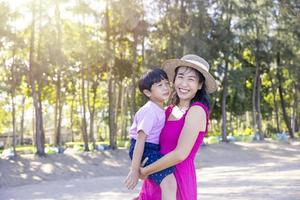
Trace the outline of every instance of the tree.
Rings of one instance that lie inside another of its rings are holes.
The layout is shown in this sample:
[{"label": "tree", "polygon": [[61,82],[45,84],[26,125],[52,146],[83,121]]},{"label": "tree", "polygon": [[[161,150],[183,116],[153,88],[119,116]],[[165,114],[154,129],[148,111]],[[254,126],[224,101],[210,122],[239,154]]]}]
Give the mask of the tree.
[{"label": "tree", "polygon": [[[107,71],[108,77],[107,82],[108,80],[108,91],[109,111],[109,139],[110,147],[113,149],[117,148],[116,143],[116,131],[115,112],[114,108],[115,106],[115,102],[113,96],[113,66],[109,57],[108,57],[105,64],[105,68],[109,71]],[[110,25],[111,21],[110,16],[110,5],[108,0],[106,2],[105,18],[105,22],[106,42],[106,48],[108,52],[111,52],[111,29]]]},{"label": "tree", "polygon": [[252,86],[252,108],[253,130],[254,134],[258,134],[260,139],[264,138],[262,127],[261,99],[261,79],[263,58],[266,54],[266,48],[267,50],[266,41],[267,35],[266,26],[269,15],[268,9],[269,7],[269,1],[265,0],[263,1],[259,1],[249,2],[243,1],[239,3],[240,18],[241,18],[237,26],[240,29],[241,41],[245,41],[244,45],[252,48],[248,49],[247,47],[247,51],[251,50],[249,55],[252,57],[246,61],[254,67],[254,74]]},{"label": "tree", "polygon": [[55,44],[56,48],[55,55],[55,66],[57,66],[56,81],[56,91],[55,112],[54,125],[55,133],[55,145],[60,146],[61,144],[61,132],[62,112],[63,105],[62,92],[62,71],[63,63],[62,40],[61,20],[60,13],[60,7],[59,0],[55,0],[55,11],[56,31],[56,40]]},{"label": "tree", "polygon": [[[29,63],[29,80],[31,88],[33,100],[35,111],[35,133],[36,141],[37,155],[41,156],[45,156],[45,150],[44,152],[45,142],[45,138],[43,124],[42,105],[42,101],[41,96],[42,86],[39,78],[40,78],[42,73],[39,69],[39,64],[38,64],[34,55],[35,51],[35,45],[34,47],[35,37],[35,33],[36,5],[36,0],[33,0],[32,5],[32,16],[31,33],[30,42]],[[41,0],[40,0],[39,5],[40,3],[40,11],[41,9]]]},{"label": "tree", "polygon": [[[227,114],[226,110],[228,90],[229,85],[228,84],[228,78],[230,59],[234,57],[231,55],[230,51],[234,46],[233,40],[234,42],[234,36],[231,30],[232,24],[232,16],[234,13],[235,8],[236,10],[234,1],[228,1],[221,2],[223,1],[218,2],[220,8],[215,12],[214,16],[216,23],[213,35],[216,44],[216,48],[222,60],[220,64],[224,75],[222,86],[223,86],[222,97],[222,102],[221,106],[222,112],[222,123],[221,127],[222,133],[222,141],[227,142]],[[220,12],[220,16],[218,16],[218,11]]]}]

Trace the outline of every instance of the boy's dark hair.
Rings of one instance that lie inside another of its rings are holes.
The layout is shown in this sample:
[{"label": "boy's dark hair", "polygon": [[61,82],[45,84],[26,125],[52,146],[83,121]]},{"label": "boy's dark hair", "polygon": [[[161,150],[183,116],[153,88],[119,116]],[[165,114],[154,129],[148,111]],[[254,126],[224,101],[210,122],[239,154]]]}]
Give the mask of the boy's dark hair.
[{"label": "boy's dark hair", "polygon": [[151,69],[145,72],[141,77],[139,81],[139,89],[142,94],[144,94],[143,91],[143,90],[147,90],[151,91],[151,88],[154,83],[157,83],[164,79],[168,80],[168,78],[166,72],[159,68],[154,68],[156,69]]},{"label": "boy's dark hair", "polygon": [[[199,82],[201,83],[202,82],[203,84],[201,89],[197,91],[193,99],[191,99],[190,105],[191,105],[195,102],[200,102],[204,104],[209,110],[210,108],[210,103],[208,94],[206,92],[205,87],[206,89],[205,81],[205,77],[197,70],[188,67],[187,69],[190,69],[195,71],[199,78]],[[172,104],[177,105],[179,104],[179,98],[175,90],[172,97]],[[175,79],[177,75],[179,67],[178,66],[175,70],[175,74],[173,82],[175,82]]]}]

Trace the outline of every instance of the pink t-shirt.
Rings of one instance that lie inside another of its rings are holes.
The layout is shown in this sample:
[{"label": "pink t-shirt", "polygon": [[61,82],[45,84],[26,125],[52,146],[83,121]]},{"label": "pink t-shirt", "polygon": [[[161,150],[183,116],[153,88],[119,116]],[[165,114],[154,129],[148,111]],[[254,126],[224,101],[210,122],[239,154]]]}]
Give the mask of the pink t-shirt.
[{"label": "pink t-shirt", "polygon": [[165,111],[160,107],[156,104],[151,101],[148,101],[145,105],[141,107],[135,115],[132,126],[131,127],[129,133],[130,138],[136,139],[138,132],[138,131],[143,130],[147,136],[146,142],[157,144],[159,144],[159,139],[161,131],[164,126],[165,122]]}]

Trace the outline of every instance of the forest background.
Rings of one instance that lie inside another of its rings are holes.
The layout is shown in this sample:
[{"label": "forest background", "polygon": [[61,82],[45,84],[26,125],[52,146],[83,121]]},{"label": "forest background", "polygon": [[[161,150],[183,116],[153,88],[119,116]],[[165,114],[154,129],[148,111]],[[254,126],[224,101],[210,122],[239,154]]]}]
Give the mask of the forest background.
[{"label": "forest background", "polygon": [[261,140],[267,137],[275,138],[280,133],[285,133],[292,139],[299,136],[300,110],[299,106],[300,78],[300,0],[156,0],[28,0],[16,1],[1,0],[0,5],[0,149],[12,147],[16,155],[18,147],[31,144],[38,155],[45,155],[45,145],[60,147],[67,145],[80,144],[85,152],[97,148],[99,143],[106,144],[113,149],[125,144],[128,139],[128,130],[135,112],[146,101],[138,91],[137,84],[140,75],[149,68],[158,67],[166,59],[179,58],[186,54],[192,53],[204,57],[210,64],[212,73],[218,82],[218,89],[211,97],[211,112],[209,136],[216,136],[223,141],[247,136]]}]

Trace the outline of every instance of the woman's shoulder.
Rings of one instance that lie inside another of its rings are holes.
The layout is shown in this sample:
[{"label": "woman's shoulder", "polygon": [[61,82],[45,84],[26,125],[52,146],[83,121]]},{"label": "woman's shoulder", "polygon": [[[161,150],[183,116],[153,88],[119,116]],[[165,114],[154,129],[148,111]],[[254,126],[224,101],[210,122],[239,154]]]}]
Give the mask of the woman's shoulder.
[{"label": "woman's shoulder", "polygon": [[191,105],[191,107],[195,107],[196,106],[201,107],[205,110],[208,111],[208,108],[204,103],[196,101],[197,102],[193,102]]},{"label": "woman's shoulder", "polygon": [[197,116],[198,117],[201,115],[206,115],[207,119],[209,114],[209,113],[208,109],[206,105],[200,102],[196,102],[192,103],[192,104],[187,112],[187,116],[188,115],[191,117]]}]

